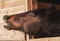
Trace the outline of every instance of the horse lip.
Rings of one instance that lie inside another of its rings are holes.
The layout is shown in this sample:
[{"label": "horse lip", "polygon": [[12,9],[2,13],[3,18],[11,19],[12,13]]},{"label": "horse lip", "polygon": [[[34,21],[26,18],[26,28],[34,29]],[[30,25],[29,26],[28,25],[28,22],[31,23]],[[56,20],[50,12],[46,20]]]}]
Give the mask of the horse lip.
[{"label": "horse lip", "polygon": [[10,28],[6,25],[4,25],[4,28],[8,30],[11,30],[11,28]]},{"label": "horse lip", "polygon": [[4,25],[6,28],[10,27],[11,28],[12,27],[12,23],[10,22],[6,22],[6,24]]}]

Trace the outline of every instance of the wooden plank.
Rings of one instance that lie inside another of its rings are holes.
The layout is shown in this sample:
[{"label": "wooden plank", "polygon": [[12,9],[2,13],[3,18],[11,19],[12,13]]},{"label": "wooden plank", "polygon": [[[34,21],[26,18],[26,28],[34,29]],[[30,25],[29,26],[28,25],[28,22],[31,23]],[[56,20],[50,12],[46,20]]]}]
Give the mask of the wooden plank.
[{"label": "wooden plank", "polygon": [[44,38],[34,39],[29,40],[31,41],[60,41],[60,37],[52,37],[50,38]]}]

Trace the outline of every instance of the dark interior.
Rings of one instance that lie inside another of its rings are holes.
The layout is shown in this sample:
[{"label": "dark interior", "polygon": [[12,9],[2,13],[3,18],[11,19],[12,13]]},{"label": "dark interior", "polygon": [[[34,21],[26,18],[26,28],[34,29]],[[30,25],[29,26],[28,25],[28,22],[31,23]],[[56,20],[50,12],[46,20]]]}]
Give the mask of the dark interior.
[{"label": "dark interior", "polygon": [[60,4],[60,0],[38,0],[38,2],[45,2],[57,4]]}]

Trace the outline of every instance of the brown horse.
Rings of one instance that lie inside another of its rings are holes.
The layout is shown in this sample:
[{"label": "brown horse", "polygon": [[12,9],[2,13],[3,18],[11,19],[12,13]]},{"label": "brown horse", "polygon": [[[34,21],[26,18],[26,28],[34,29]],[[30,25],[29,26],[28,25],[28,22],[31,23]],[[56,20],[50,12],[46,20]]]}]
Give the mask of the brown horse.
[{"label": "brown horse", "polygon": [[25,41],[26,39],[26,34],[29,34],[29,38],[31,39],[33,35],[35,37],[33,38],[46,37],[55,36],[60,35],[60,14],[58,13],[52,13],[51,11],[51,13],[47,15],[46,12],[48,10],[44,9],[37,9],[35,10],[30,11],[23,13],[18,14],[7,16],[9,15],[5,15],[3,18],[4,20],[7,24],[7,27],[5,24],[5,28],[9,29],[10,31],[11,29],[23,31],[25,34]]}]

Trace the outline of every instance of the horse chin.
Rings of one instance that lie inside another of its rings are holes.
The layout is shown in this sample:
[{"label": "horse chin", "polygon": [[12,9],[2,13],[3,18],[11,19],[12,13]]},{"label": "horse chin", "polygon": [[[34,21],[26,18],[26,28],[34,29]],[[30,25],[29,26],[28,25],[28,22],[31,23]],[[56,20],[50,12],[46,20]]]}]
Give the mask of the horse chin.
[{"label": "horse chin", "polygon": [[5,28],[8,30],[12,30],[11,27],[10,27],[6,25],[4,25],[4,29]]}]

